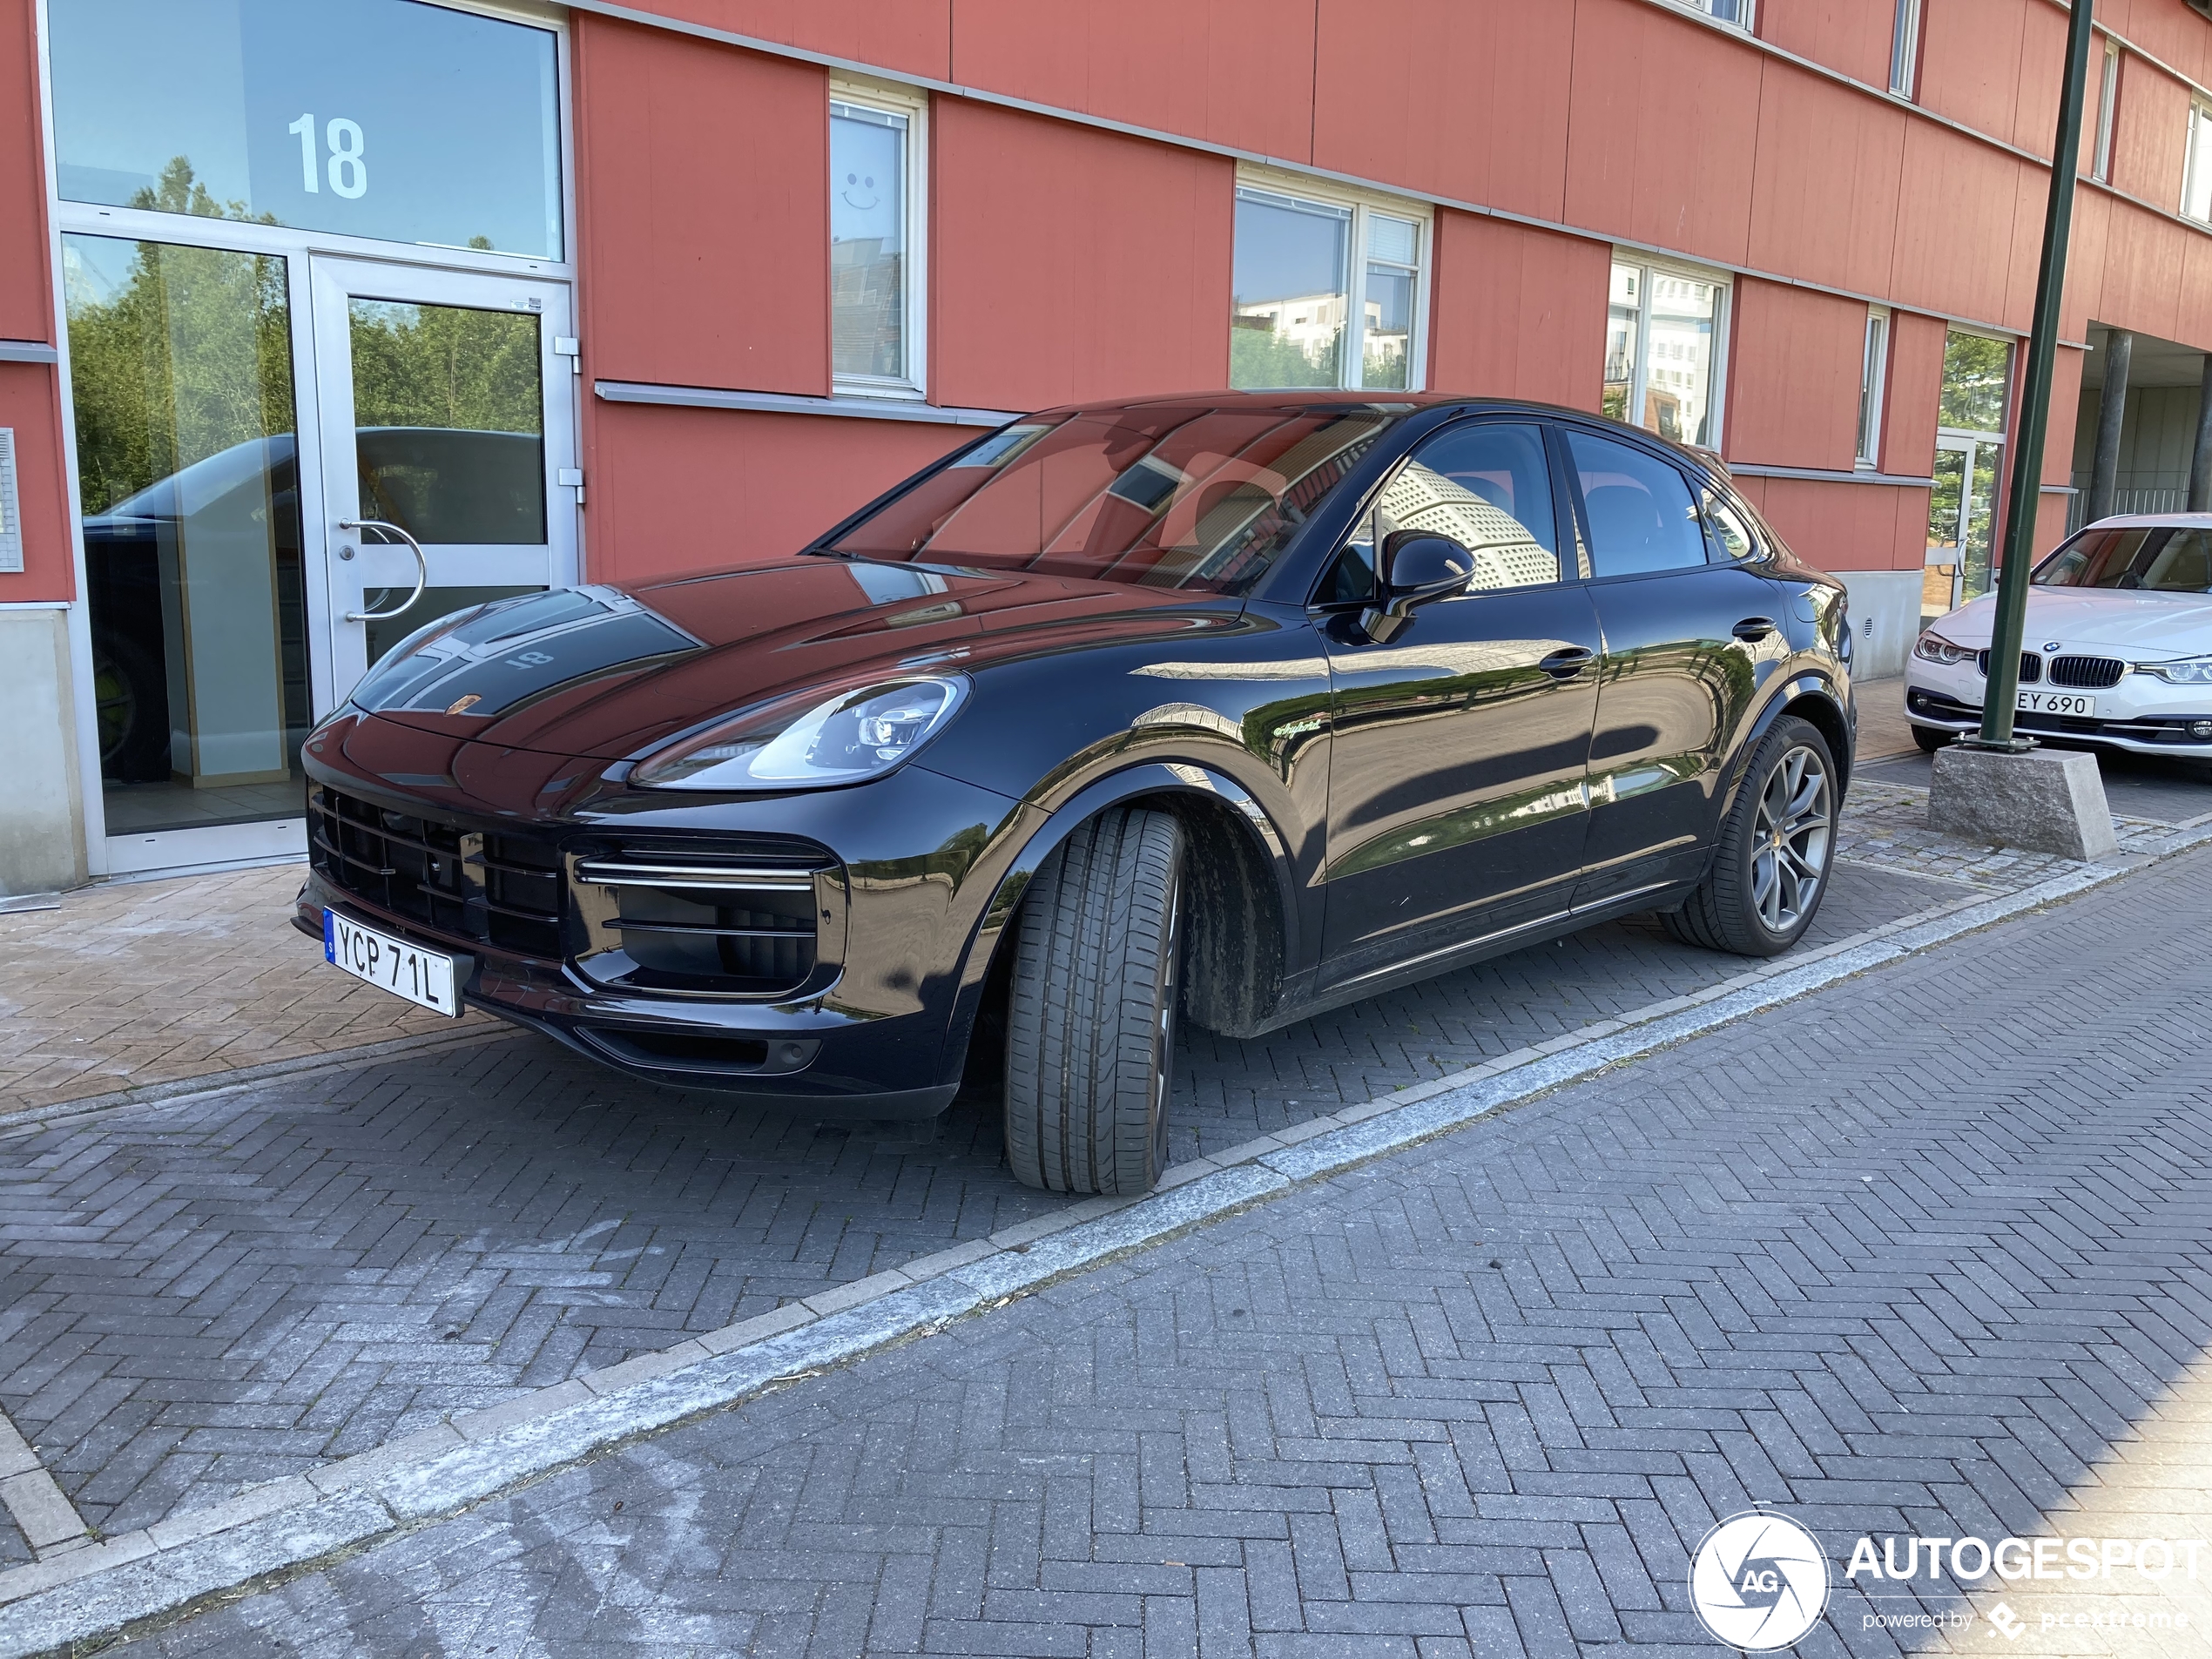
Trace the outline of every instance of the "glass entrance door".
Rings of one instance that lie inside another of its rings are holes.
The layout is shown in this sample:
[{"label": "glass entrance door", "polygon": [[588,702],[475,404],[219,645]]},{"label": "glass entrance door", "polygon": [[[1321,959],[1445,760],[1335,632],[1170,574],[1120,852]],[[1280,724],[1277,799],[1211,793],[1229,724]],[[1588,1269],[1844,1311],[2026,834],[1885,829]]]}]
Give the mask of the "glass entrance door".
[{"label": "glass entrance door", "polygon": [[376,659],[428,622],[482,601],[575,581],[581,474],[576,470],[573,357],[566,286],[555,282],[315,258],[313,276],[322,513],[314,539],[326,547],[333,697],[342,697]]},{"label": "glass entrance door", "polygon": [[289,264],[282,256],[74,233],[64,238],[64,271],[104,813],[109,836],[134,849],[172,833],[301,819],[299,748],[314,711],[297,444]]},{"label": "glass entrance door", "polygon": [[1923,624],[1986,592],[1990,587],[1997,485],[2000,471],[2001,445],[1993,440],[1946,435],[1939,437],[1931,501],[1922,604]]}]

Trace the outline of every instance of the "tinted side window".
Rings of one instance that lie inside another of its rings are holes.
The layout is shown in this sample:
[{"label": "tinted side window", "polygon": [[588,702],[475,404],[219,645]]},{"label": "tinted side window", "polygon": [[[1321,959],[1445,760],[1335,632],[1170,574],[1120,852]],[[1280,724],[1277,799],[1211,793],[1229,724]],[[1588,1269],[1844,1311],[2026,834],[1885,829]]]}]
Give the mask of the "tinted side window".
[{"label": "tinted side window", "polygon": [[1594,574],[1601,577],[1688,568],[1705,564],[1707,557],[1700,517],[1684,476],[1669,464],[1640,449],[1577,430],[1567,434],[1588,515]]},{"label": "tinted side window", "polygon": [[1547,584],[1559,581],[1561,570],[1550,479],[1541,430],[1533,425],[1480,422],[1455,426],[1432,436],[1419,446],[1382,489],[1365,530],[1371,547],[1400,529],[1432,531],[1460,543],[1474,556],[1469,591]]},{"label": "tinted side window", "polygon": [[1757,556],[1761,550],[1760,541],[1748,516],[1717,489],[1709,488],[1703,491],[1707,540],[1710,558],[1716,563],[1732,563]]}]

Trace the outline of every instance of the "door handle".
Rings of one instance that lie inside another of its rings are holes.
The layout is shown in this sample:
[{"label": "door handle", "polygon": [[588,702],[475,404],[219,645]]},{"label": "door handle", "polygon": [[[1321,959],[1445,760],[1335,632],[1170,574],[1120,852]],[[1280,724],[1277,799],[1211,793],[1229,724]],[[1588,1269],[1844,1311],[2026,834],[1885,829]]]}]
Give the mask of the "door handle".
[{"label": "door handle", "polygon": [[1596,652],[1591,649],[1581,647],[1567,647],[1554,651],[1542,658],[1538,664],[1541,670],[1556,679],[1564,680],[1574,678],[1585,666],[1595,659]]},{"label": "door handle", "polygon": [[[380,612],[361,611],[345,613],[345,620],[349,623],[390,619],[406,612],[420,599],[427,586],[428,575],[425,555],[417,539],[399,525],[378,519],[341,521],[339,528],[344,529],[374,528],[392,532],[402,539],[413,552],[418,572],[415,588],[407,599],[393,610]],[[341,556],[353,556],[349,548]]]},{"label": "door handle", "polygon": [[1739,621],[1731,631],[1734,638],[1749,643],[1757,643],[1773,635],[1777,630],[1777,625],[1773,619],[1764,617],[1752,617]]}]

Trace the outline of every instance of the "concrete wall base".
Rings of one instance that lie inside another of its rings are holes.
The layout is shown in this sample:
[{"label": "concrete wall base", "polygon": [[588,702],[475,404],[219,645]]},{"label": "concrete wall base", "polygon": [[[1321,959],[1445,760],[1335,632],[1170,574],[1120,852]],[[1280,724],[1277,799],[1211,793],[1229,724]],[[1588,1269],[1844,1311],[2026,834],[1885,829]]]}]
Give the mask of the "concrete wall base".
[{"label": "concrete wall base", "polygon": [[2014,754],[1952,745],[1936,752],[1931,786],[1928,827],[1983,844],[2048,853],[2084,861],[2112,854],[2118,846],[2098,764],[2093,754],[2040,750]]},{"label": "concrete wall base", "polygon": [[1924,573],[1917,570],[1831,571],[1847,588],[1851,623],[1855,640],[1854,677],[1864,679],[1891,678],[1904,673],[1910,650],[1919,633]]},{"label": "concrete wall base", "polygon": [[71,675],[66,611],[59,608],[0,609],[0,897],[49,893],[80,886],[88,880]]}]

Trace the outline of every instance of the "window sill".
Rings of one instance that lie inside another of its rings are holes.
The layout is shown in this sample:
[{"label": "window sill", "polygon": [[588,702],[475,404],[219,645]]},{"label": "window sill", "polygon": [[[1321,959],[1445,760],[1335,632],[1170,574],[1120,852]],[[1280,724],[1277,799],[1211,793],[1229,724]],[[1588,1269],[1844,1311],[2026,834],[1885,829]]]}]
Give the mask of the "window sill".
[{"label": "window sill", "polygon": [[1017,412],[940,407],[907,398],[837,395],[827,397],[608,381],[594,381],[594,395],[600,400],[615,402],[879,420],[913,423],[994,428],[1018,418]]}]

